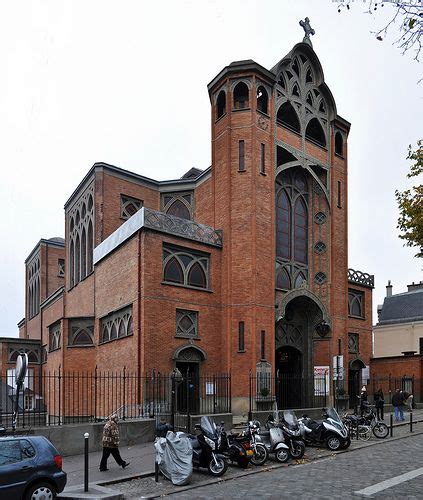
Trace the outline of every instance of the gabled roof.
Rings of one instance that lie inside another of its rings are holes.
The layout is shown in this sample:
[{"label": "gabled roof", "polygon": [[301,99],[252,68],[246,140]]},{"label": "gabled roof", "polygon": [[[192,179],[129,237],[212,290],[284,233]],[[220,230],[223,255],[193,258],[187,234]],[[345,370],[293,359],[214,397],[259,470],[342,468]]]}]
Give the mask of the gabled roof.
[{"label": "gabled roof", "polygon": [[423,321],[423,289],[419,289],[408,292],[393,295],[389,297],[385,297],[383,305],[380,312],[378,325],[402,323],[416,321]]}]

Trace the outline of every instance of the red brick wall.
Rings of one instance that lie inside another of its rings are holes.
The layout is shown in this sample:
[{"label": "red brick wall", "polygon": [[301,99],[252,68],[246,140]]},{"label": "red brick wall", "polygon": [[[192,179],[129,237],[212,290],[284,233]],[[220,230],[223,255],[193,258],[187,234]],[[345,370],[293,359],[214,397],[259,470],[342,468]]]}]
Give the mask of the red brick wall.
[{"label": "red brick wall", "polygon": [[[364,318],[360,319],[352,317],[348,317],[347,325],[348,333],[355,333],[359,335],[359,355],[368,366],[372,355],[372,290],[366,287],[364,287],[356,284],[348,283],[349,289],[357,290],[364,293]],[[355,357],[355,355],[350,355],[350,357]]]}]

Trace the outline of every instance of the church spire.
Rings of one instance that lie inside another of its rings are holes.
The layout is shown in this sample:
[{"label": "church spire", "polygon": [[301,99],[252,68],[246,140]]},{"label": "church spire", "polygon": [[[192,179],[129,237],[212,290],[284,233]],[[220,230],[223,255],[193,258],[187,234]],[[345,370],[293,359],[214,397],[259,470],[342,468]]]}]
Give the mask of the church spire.
[{"label": "church spire", "polygon": [[305,35],[303,39],[303,43],[309,44],[312,48],[312,44],[311,40],[310,35],[315,35],[315,30],[311,28],[310,21],[308,17],[307,16],[303,22],[302,19],[299,23],[302,28],[304,29],[305,33]]}]

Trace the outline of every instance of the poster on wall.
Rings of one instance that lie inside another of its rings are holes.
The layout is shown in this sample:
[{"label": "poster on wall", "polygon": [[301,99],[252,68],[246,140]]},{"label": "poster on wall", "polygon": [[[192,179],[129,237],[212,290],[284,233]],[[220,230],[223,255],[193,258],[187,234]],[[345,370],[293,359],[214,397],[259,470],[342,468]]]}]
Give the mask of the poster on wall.
[{"label": "poster on wall", "polygon": [[[343,380],[344,376],[343,365],[343,355],[339,355],[337,356],[333,356],[333,380]],[[339,372],[338,374],[338,370],[339,368]]]},{"label": "poster on wall", "polygon": [[365,366],[365,368],[362,368],[361,371],[361,377],[362,383],[366,385],[369,383],[370,379],[370,368],[369,366]]},{"label": "poster on wall", "polygon": [[314,396],[325,396],[329,394],[329,366],[314,366]]}]

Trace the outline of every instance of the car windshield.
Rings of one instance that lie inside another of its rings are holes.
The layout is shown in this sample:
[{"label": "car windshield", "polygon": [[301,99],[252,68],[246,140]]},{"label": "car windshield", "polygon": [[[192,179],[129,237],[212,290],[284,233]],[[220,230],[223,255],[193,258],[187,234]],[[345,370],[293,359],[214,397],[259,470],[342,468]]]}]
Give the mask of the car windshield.
[{"label": "car windshield", "polygon": [[202,415],[200,424],[203,432],[206,436],[212,439],[216,438],[216,425],[213,420],[212,420],[207,416],[203,416]]},{"label": "car windshield", "polygon": [[296,416],[294,412],[290,410],[285,410],[284,413],[284,419],[288,426],[292,428],[296,428],[298,425],[298,421]]},{"label": "car windshield", "polygon": [[339,423],[343,423],[342,422],[337,412],[334,408],[327,408],[326,411],[328,418],[330,418],[335,421]]}]

